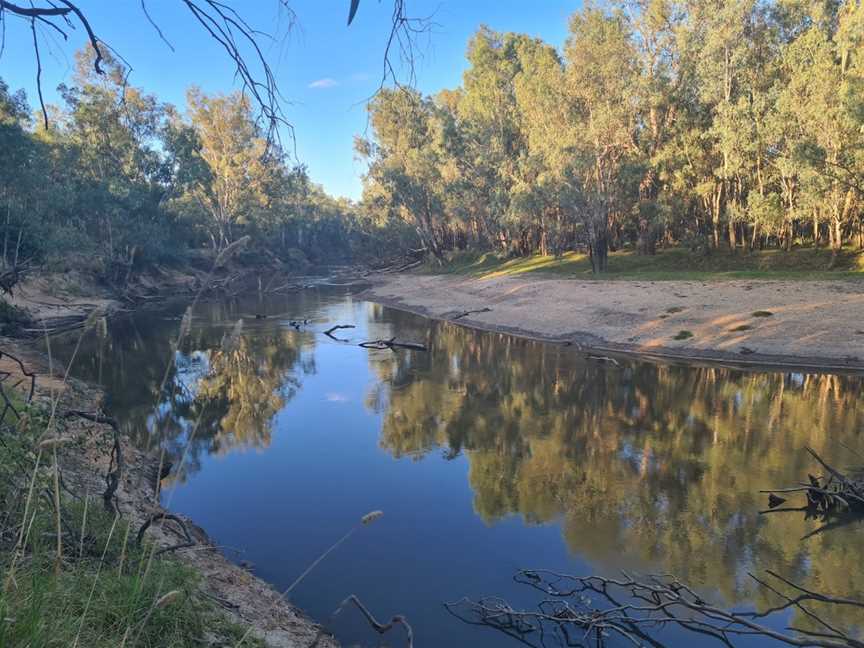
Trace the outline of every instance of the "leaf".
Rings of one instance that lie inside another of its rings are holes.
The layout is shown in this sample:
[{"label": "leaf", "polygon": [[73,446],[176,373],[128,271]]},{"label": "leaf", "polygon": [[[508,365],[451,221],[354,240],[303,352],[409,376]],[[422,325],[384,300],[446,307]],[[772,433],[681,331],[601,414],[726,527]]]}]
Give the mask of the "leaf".
[{"label": "leaf", "polygon": [[351,2],[347,24],[350,26],[356,14],[357,10],[359,6],[359,0],[351,0]]}]

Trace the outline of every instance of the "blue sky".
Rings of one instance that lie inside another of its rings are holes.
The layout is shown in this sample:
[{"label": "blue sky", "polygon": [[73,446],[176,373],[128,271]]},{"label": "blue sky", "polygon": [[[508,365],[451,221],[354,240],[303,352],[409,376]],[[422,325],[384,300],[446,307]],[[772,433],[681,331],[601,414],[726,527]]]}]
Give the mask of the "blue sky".
[{"label": "blue sky", "polygon": [[[363,165],[353,158],[352,140],[366,130],[365,100],[377,89],[382,73],[382,61],[392,7],[390,0],[361,0],[358,14],[350,28],[346,24],[349,0],[295,0],[291,3],[299,22],[280,45],[271,46],[269,53],[283,94],[290,102],[285,111],[295,128],[297,156],[308,168],[312,178],[332,194],[359,199]],[[178,106],[185,106],[185,88],[194,83],[208,92],[226,92],[235,88],[230,61],[177,0],[148,0],[149,11],[177,51],[170,52],[143,16],[138,0],[81,0],[98,35],[133,65],[132,83]],[[409,15],[433,15],[437,25],[427,41],[421,43],[416,86],[424,94],[459,85],[465,65],[465,44],[481,23],[499,31],[522,31],[560,47],[566,38],[568,17],[582,4],[576,0],[407,0]],[[0,62],[0,76],[14,89],[26,89],[32,106],[36,104],[35,69],[29,24],[11,19],[6,30],[6,47]],[[47,31],[42,46],[44,87],[47,101],[57,101],[56,84],[70,80],[74,50],[85,42],[80,28],[67,44],[50,42]],[[274,0],[248,0],[231,2],[254,27],[271,32],[287,28]]]}]

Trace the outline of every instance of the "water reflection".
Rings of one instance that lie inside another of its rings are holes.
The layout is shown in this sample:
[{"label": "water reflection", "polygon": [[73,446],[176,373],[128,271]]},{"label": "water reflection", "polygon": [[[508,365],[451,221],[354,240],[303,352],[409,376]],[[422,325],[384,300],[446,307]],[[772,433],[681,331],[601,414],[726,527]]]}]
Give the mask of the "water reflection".
[{"label": "water reflection", "polygon": [[[729,604],[776,602],[753,586],[746,572],[769,568],[815,589],[864,598],[864,568],[857,559],[863,526],[857,522],[801,540],[820,525],[797,514],[759,516],[765,502],[758,489],[794,484],[815,468],[803,448],[809,445],[829,461],[844,467],[852,458],[844,445],[864,450],[861,378],[848,376],[750,372],[623,361],[618,365],[590,360],[568,349],[473,331],[373,305],[353,303],[349,295],[301,294],[275,301],[203,304],[196,312],[191,337],[176,351],[172,344],[185,305],[180,304],[112,323],[107,336],[86,339],[76,374],[106,384],[109,408],[142,447],[162,443],[177,462],[187,444],[186,472],[191,482],[207,456],[252,448],[264,452],[280,438],[296,437],[315,465],[279,474],[285,483],[266,491],[309,492],[332,487],[331,471],[347,484],[333,499],[316,501],[313,511],[325,521],[339,501],[353,502],[375,492],[374,508],[386,508],[376,484],[384,479],[394,507],[410,481],[433,478],[419,469],[410,475],[367,455],[353,428],[373,426],[378,447],[396,460],[466,462],[474,513],[492,528],[507,527],[505,519],[518,515],[527,526],[555,525],[572,556],[605,573],[626,569],[671,572]],[[358,325],[345,337],[398,338],[427,343],[430,353],[359,350],[324,339],[320,332],[337,322]],[[361,385],[365,401],[349,415],[329,409],[310,414],[310,405],[275,424],[314,376],[329,403],[353,408],[343,383]],[[519,545],[502,531],[495,570],[512,574],[516,567],[544,567],[547,556]],[[447,544],[431,545],[421,516],[398,540],[406,546],[416,545],[430,564],[447,563],[454,555]],[[399,599],[408,608],[416,603],[430,634],[442,621],[440,605],[424,588],[413,587]],[[447,599],[457,598],[489,576],[466,568],[442,584]],[[280,545],[278,560],[251,556],[276,581],[290,578],[287,562],[293,553]],[[252,470],[231,486],[239,498],[263,498]],[[371,582],[379,571],[421,574],[424,560],[415,565],[369,566]],[[237,345],[223,349],[223,337],[244,314],[244,332]],[[310,595],[305,604],[324,618],[334,605]],[[344,431],[344,440],[329,446],[320,430],[334,427]],[[285,314],[314,320],[300,332],[287,325]],[[861,623],[852,608],[835,612],[834,619]],[[331,373],[319,372],[323,343],[327,345]],[[344,369],[355,352],[365,370]],[[338,444],[350,442],[357,459],[350,460]],[[273,316],[260,321],[247,316],[257,311]],[[350,590],[334,583],[339,601]],[[339,573],[363,572],[356,562]],[[469,524],[453,513],[447,524]],[[284,497],[277,506],[302,506]],[[243,542],[259,530],[247,526]],[[370,508],[366,498],[358,507],[361,513]],[[428,507],[438,504],[430,488]],[[309,433],[306,418],[319,427]]]},{"label": "water reflection", "polygon": [[[178,303],[159,310],[113,320],[109,332],[94,330],[85,337],[75,371],[78,376],[106,385],[108,410],[119,413],[123,430],[142,448],[164,447],[174,467],[175,479],[183,480],[200,468],[200,457],[245,449],[265,450],[270,444],[273,418],[297,392],[303,376],[315,373],[314,336],[310,332],[280,327],[248,315],[244,311],[267,312],[267,305],[246,302],[206,302],[197,308],[190,335],[177,347],[176,341],[185,304]],[[68,357],[77,340],[71,338],[60,341],[58,353]],[[243,333],[231,344],[225,344],[240,320]],[[177,464],[182,458],[186,463],[182,469]]]},{"label": "water reflection", "polygon": [[[371,359],[376,373],[389,389],[383,398],[379,386],[369,399],[379,407],[386,400],[380,444],[395,456],[419,457],[440,447],[468,456],[475,511],[489,524],[516,513],[529,525],[559,521],[569,549],[610,571],[628,568],[668,571],[687,581],[714,588],[731,604],[751,599],[756,591],[746,571],[769,568],[824,590],[864,596],[860,563],[856,559],[864,526],[860,522],[801,541],[808,529],[799,514],[759,516],[766,500],[757,491],[768,486],[794,484],[817,468],[803,449],[808,445],[840,464],[855,459],[843,445],[864,448],[861,378],[844,376],[745,372],[722,368],[697,368],[628,361],[620,366],[597,362],[553,347],[443,324],[434,327],[434,352],[428,355],[382,354]],[[861,622],[859,610],[847,609],[847,622]],[[757,594],[762,603],[770,601],[763,589]]]}]

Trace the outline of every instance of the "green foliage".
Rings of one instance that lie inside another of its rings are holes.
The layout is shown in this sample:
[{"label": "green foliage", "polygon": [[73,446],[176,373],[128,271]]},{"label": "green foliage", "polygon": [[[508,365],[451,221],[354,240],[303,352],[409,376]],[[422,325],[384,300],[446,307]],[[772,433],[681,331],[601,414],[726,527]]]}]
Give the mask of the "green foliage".
[{"label": "green foliage", "polygon": [[303,167],[290,164],[280,148],[267,140],[254,119],[248,98],[239,93],[226,96],[209,96],[194,88],[189,90],[186,114],[127,82],[128,70],[107,51],[103,53],[104,76],[94,72],[92,48],[79,52],[72,85],[59,87],[64,105],[53,107],[49,131],[32,121],[24,92],[13,93],[0,79],[0,263],[5,267],[31,258],[55,269],[75,268],[91,272],[112,283],[127,274],[115,270],[130,263],[135,272],[154,264],[180,262],[193,249],[208,248],[217,252],[232,241],[249,234],[258,253],[254,259],[284,257],[293,248],[301,248],[312,262],[324,263],[375,254],[370,240],[381,232],[368,224],[353,202],[333,199],[310,182]]},{"label": "green foliage", "polygon": [[[0,430],[0,499],[3,503],[8,527],[0,537],[0,646],[64,647],[76,645],[99,648],[122,645],[139,647],[190,647],[200,645],[207,635],[237,640],[244,630],[226,621],[197,592],[199,578],[193,570],[172,559],[152,558],[150,544],[138,545],[134,539],[135,531],[127,520],[107,512],[92,493],[88,504],[61,493],[63,525],[63,558],[58,567],[56,548],[56,521],[52,498],[38,495],[52,490],[51,452],[38,451],[38,441],[45,436],[50,413],[38,405],[25,406],[22,398],[13,391],[11,395],[21,416],[14,424],[5,423]],[[23,546],[16,549],[17,527],[15,520],[31,519]],[[32,478],[36,495],[28,505],[22,495]],[[162,606],[156,603],[169,592],[177,593]],[[58,454],[68,450],[70,446],[60,446]]]},{"label": "green foliage", "polygon": [[660,244],[679,243],[707,254],[726,246],[732,249],[793,248],[809,241],[817,248],[826,242],[835,260],[851,241],[864,246],[864,31],[864,8],[859,2],[807,3],[695,0],[622,0],[604,5],[588,3],[571,17],[563,55],[536,38],[481,27],[470,41],[462,87],[431,98],[412,92],[388,91],[369,104],[373,138],[359,143],[358,152],[369,161],[363,207],[397,217],[417,227],[425,244],[439,259],[453,249],[495,250],[507,256],[558,255],[568,250],[588,252],[593,271],[605,271],[608,250],[630,248],[651,256]]}]

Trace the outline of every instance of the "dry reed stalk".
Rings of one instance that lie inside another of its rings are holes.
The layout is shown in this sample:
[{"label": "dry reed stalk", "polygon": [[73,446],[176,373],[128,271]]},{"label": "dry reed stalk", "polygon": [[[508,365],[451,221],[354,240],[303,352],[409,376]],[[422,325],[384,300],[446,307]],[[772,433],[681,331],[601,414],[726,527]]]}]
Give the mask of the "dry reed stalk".
[{"label": "dry reed stalk", "polygon": [[93,596],[100,577],[110,543],[120,514],[115,514],[105,545],[97,570],[96,575],[87,600],[75,638],[72,648],[77,648],[90,606],[92,602]]},{"label": "dry reed stalk", "polygon": [[84,509],[82,518],[82,522],[80,534],[79,547],[79,559],[83,558],[84,543],[86,528],[87,518],[89,506],[89,493],[85,492],[84,503]]}]

